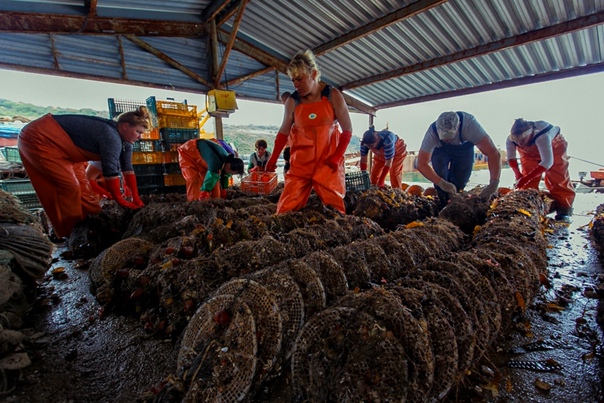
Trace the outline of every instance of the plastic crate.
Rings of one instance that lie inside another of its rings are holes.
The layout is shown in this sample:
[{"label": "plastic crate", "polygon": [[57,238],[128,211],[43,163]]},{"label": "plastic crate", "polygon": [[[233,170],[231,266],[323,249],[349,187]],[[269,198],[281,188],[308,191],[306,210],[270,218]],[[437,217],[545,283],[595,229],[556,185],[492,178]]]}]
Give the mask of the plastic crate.
[{"label": "plastic crate", "polygon": [[164,186],[181,186],[186,185],[186,181],[184,177],[183,177],[181,173],[174,173],[172,174],[165,174],[163,175],[164,181]]},{"label": "plastic crate", "polygon": [[165,147],[162,140],[138,140],[133,143],[133,151],[142,152],[164,151]]},{"label": "plastic crate", "polygon": [[38,209],[42,208],[41,204],[36,193],[21,193],[15,195],[20,201],[22,205],[26,208],[31,210]]},{"label": "plastic crate", "polygon": [[138,177],[139,175],[143,176],[150,175],[155,175],[159,176],[164,174],[164,168],[163,164],[137,164],[133,166],[135,175]]},{"label": "plastic crate", "polygon": [[164,171],[164,173],[169,174],[181,173],[182,172],[179,164],[177,163],[167,163],[163,165]]},{"label": "plastic crate", "polygon": [[162,153],[162,161],[164,164],[177,163],[179,162],[179,155],[178,151],[167,151]]},{"label": "plastic crate", "polygon": [[263,195],[267,195],[271,193],[277,186],[278,182],[276,173],[268,172],[254,172],[242,178],[240,187],[243,192],[254,193]]},{"label": "plastic crate", "polygon": [[351,192],[364,191],[370,189],[370,181],[368,172],[362,171],[363,172],[347,173],[345,175],[346,191]]},{"label": "plastic crate", "polygon": [[161,138],[169,144],[177,143],[181,144],[186,142],[192,139],[199,138],[199,130],[195,129],[177,128],[160,128]]},{"label": "plastic crate", "polygon": [[5,191],[15,195],[36,193],[29,179],[9,179],[7,180],[0,180],[0,187]]},{"label": "plastic crate", "polygon": [[163,152],[159,151],[151,152],[142,152],[134,151],[132,154],[132,161],[133,165],[142,164],[162,164],[164,159]]},{"label": "plastic crate", "polygon": [[140,188],[146,188],[155,187],[155,188],[164,186],[164,179],[163,174],[159,175],[145,175],[137,176],[137,186],[140,191]]},{"label": "plastic crate", "polygon": [[156,117],[158,122],[157,124],[160,129],[167,128],[181,128],[196,129],[198,136],[199,130],[199,121],[197,117],[187,117],[171,115],[160,115]]},{"label": "plastic crate", "polygon": [[1,149],[5,160],[8,162],[21,163],[21,158],[17,147],[10,146],[6,146]]},{"label": "plastic crate", "polygon": [[128,100],[123,99],[109,98],[108,97],[109,118],[112,119],[118,116],[124,112],[128,112],[137,110],[141,106],[145,106],[148,104],[144,101]]},{"label": "plastic crate", "polygon": [[182,116],[193,117],[197,118],[197,107],[193,105],[188,105],[186,100],[183,100],[183,102],[176,102],[173,100],[168,101],[166,100],[157,100],[155,96],[150,96],[146,101],[147,108],[156,116],[167,115],[175,115]]},{"label": "plastic crate", "polygon": [[145,132],[141,135],[141,139],[148,140],[160,140],[160,137],[159,128],[156,127],[151,130],[146,132]]}]

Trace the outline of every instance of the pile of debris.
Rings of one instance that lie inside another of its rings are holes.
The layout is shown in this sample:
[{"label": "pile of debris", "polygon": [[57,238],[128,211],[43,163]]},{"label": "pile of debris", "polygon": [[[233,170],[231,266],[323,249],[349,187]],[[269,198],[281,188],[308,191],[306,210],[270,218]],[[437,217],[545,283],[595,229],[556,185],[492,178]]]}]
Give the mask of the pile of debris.
[{"label": "pile of debris", "polygon": [[36,281],[43,277],[50,265],[54,246],[48,241],[38,218],[28,211],[15,196],[0,189],[0,391],[6,392],[19,370],[29,365],[31,361],[25,348],[31,335],[22,332],[23,319],[33,306],[37,286]]}]

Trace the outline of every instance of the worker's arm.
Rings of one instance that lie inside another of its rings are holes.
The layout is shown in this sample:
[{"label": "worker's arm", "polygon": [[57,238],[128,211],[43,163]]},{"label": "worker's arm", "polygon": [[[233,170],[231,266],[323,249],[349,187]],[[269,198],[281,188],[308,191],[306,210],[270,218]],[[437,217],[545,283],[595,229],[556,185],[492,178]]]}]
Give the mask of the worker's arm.
[{"label": "worker's arm", "polygon": [[499,151],[494,144],[490,136],[486,135],[475,145],[488,159],[488,166],[490,174],[490,181],[499,181],[501,173],[501,155]]},{"label": "worker's arm", "polygon": [[420,173],[427,179],[436,185],[442,179],[433,169],[430,164],[431,154],[421,149],[420,149],[418,153],[417,160],[417,168]]}]

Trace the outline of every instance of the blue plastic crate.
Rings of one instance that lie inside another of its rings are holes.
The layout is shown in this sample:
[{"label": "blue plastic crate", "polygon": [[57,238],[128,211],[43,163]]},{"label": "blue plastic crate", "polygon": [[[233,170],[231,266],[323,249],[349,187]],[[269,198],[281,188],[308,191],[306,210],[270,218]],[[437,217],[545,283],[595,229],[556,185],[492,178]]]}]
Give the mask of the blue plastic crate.
[{"label": "blue plastic crate", "polygon": [[181,144],[195,138],[200,138],[200,133],[198,129],[188,128],[161,128],[160,131],[161,138],[169,144]]},{"label": "blue plastic crate", "polygon": [[370,181],[368,172],[362,171],[363,172],[347,173],[345,174],[346,192],[355,192],[368,190],[370,187]]},{"label": "blue plastic crate", "polygon": [[2,152],[4,158],[7,162],[22,163],[22,161],[17,147],[10,146],[6,146],[0,149]]},{"label": "blue plastic crate", "polygon": [[145,101],[127,100],[124,99],[108,98],[109,118],[112,119],[118,116],[124,112],[128,112],[137,110],[141,106],[145,106],[147,105]]},{"label": "blue plastic crate", "polygon": [[20,200],[20,201],[23,206],[28,209],[33,210],[42,208],[40,202],[36,193],[22,193],[14,195]]},{"label": "blue plastic crate", "polygon": [[132,144],[133,148],[132,147],[133,151],[151,152],[158,151],[165,151],[165,146],[163,140],[145,140],[141,139],[136,141]]},{"label": "blue plastic crate", "polygon": [[159,176],[163,175],[164,171],[163,164],[137,164],[133,166],[135,175],[138,177],[141,176]]},{"label": "blue plastic crate", "polygon": [[29,179],[10,179],[6,180],[0,180],[0,188],[5,191],[14,195],[35,193],[33,186]]}]

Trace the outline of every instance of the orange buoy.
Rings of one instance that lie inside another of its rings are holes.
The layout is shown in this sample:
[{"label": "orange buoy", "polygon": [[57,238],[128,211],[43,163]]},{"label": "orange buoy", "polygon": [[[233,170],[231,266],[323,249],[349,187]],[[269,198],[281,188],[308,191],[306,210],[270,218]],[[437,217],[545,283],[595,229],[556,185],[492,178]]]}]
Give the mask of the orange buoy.
[{"label": "orange buoy", "polygon": [[416,196],[420,196],[422,195],[424,190],[421,186],[417,185],[411,185],[413,186],[409,186],[406,190],[408,194],[409,193]]}]

